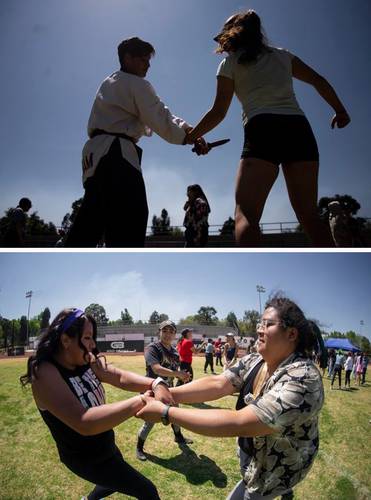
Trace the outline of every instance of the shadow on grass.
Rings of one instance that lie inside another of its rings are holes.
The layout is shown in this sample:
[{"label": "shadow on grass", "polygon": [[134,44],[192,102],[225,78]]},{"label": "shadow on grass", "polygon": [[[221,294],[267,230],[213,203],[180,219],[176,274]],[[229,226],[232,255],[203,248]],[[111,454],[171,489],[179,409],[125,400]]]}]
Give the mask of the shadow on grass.
[{"label": "shadow on grass", "polygon": [[206,403],[187,403],[187,406],[193,407],[199,409],[225,409],[225,407],[210,405]]},{"label": "shadow on grass", "polygon": [[186,445],[179,445],[181,453],[172,458],[166,459],[147,453],[146,454],[148,460],[158,465],[173,471],[183,474],[188,482],[195,485],[199,485],[205,483],[210,480],[216,488],[225,488],[227,484],[227,476],[215,462],[205,455],[198,455]]}]

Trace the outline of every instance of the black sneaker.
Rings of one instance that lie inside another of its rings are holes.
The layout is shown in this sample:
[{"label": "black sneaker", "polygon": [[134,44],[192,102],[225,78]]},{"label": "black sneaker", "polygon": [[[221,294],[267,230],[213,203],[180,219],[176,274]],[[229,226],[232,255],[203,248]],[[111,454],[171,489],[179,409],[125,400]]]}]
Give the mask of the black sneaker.
[{"label": "black sneaker", "polygon": [[193,442],[193,440],[188,438],[186,438],[182,435],[178,436],[175,436],[175,437],[174,441],[179,444],[192,444]]},{"label": "black sneaker", "polygon": [[146,461],[147,459],[147,458],[143,450],[143,449],[136,448],[136,455],[137,459],[141,460],[142,461]]}]

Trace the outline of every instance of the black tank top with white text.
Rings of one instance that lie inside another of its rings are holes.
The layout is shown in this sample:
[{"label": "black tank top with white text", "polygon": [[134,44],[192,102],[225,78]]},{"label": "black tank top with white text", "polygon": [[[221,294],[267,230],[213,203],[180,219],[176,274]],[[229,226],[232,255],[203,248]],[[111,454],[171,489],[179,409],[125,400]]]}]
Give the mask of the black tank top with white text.
[{"label": "black tank top with white text", "polygon": [[[39,409],[41,416],[48,427],[56,443],[60,457],[62,462],[70,463],[84,461],[84,463],[96,463],[112,456],[115,450],[115,443],[113,430],[106,431],[95,435],[85,436],[77,432],[60,420],[47,410]],[[57,369],[71,391],[74,395],[86,409],[98,406],[105,404],[105,393],[103,385],[94,373],[89,364],[70,370],[63,367],[53,360],[52,363]]]}]

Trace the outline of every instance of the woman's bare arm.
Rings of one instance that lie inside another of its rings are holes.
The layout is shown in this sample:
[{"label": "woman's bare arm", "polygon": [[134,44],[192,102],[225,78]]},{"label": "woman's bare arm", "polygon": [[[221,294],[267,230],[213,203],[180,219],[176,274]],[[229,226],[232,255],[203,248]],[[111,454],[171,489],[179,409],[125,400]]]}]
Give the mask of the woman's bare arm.
[{"label": "woman's bare arm", "polygon": [[184,385],[171,388],[170,391],[176,403],[197,403],[209,401],[213,401],[220,398],[234,393],[235,389],[230,381],[223,375],[211,376],[198,379]]},{"label": "woman's bare arm", "polygon": [[52,364],[45,362],[38,368],[38,378],[33,381],[32,388],[35,401],[38,407],[42,410],[47,410],[64,423],[80,434],[85,435],[94,435],[111,429],[137,413],[144,405],[142,396],[136,396],[126,400],[108,404],[104,404],[99,406],[86,409],[72,392],[57,370]]},{"label": "woman's bare arm", "polygon": [[197,139],[216,127],[224,118],[228,110],[232,100],[234,92],[234,82],[229,78],[221,76],[217,76],[217,86],[215,99],[212,107],[192,130],[187,136],[187,143],[192,144]]},{"label": "woman's bare arm", "polygon": [[[247,406],[240,410],[231,410],[215,409],[205,410],[174,407],[169,408],[168,416],[171,423],[176,424],[191,431],[205,436],[220,437],[247,436],[245,437],[262,436],[272,434],[276,431],[260,421],[253,410]],[[155,423],[161,421],[161,416],[165,407],[162,403],[150,398],[145,397],[147,403],[145,407],[140,410],[136,416],[146,421]]]},{"label": "woman's bare arm", "polygon": [[349,124],[350,118],[343,104],[337,95],[334,89],[326,79],[305,63],[302,60],[295,56],[292,61],[292,73],[294,77],[313,86],[321,96],[334,110],[336,114],[332,119],[331,126],[333,129],[336,124],[338,128],[342,128]]},{"label": "woman's bare arm", "polygon": [[90,365],[92,369],[97,377],[101,381],[122,389],[134,392],[143,392],[151,389],[153,379],[120,369],[110,364],[106,364],[102,358],[98,357],[94,359],[92,357]]}]

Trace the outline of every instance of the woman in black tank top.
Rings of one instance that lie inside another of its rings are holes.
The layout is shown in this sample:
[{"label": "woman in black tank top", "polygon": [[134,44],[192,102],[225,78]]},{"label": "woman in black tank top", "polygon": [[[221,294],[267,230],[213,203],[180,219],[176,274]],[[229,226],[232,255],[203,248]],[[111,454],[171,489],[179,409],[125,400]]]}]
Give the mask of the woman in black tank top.
[{"label": "woman in black tank top", "polygon": [[41,338],[35,355],[28,359],[27,373],[20,378],[22,385],[30,383],[36,404],[55,441],[61,461],[74,473],[96,485],[87,498],[93,500],[105,497],[115,492],[119,492],[141,499],[159,499],[158,493],[154,484],[125,462],[116,444],[113,428],[135,414],[144,406],[143,397],[139,395],[107,405],[102,381],[126,390],[142,392],[153,389],[158,398],[168,402],[172,401],[168,388],[162,383],[153,384],[153,379],[118,369],[106,364],[104,357],[99,357],[96,346],[97,328],[95,320],[79,309],[65,309],[56,317],[47,331]]}]

